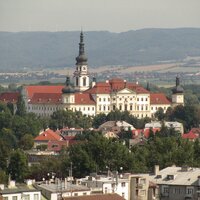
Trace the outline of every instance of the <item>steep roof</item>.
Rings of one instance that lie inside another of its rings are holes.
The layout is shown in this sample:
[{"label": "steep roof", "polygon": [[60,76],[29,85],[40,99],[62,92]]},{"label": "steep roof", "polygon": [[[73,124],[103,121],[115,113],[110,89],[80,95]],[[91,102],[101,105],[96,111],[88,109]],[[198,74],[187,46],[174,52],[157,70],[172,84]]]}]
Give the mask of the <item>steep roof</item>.
[{"label": "steep roof", "polygon": [[9,102],[12,103],[16,103],[17,102],[20,95],[20,93],[18,92],[4,92],[0,94],[0,101],[7,103]]},{"label": "steep roof", "polygon": [[35,138],[34,141],[51,141],[49,140],[54,141],[58,141],[62,140],[62,137],[52,130],[50,129],[48,129],[40,133],[40,135]]},{"label": "steep roof", "polygon": [[60,104],[61,102],[62,94],[60,93],[34,93],[30,101],[29,102],[29,103],[34,104]]},{"label": "steep roof", "polygon": [[98,195],[88,195],[84,196],[68,197],[64,197],[64,200],[123,200],[125,199],[117,194],[100,194]]},{"label": "steep roof", "polygon": [[185,134],[182,135],[182,138],[185,139],[191,139],[192,140],[198,138],[198,134],[196,134],[191,131],[189,133]]},{"label": "steep roof", "polygon": [[151,105],[156,104],[154,105],[161,104],[171,104],[171,103],[167,98],[165,95],[166,94],[160,93],[151,93],[150,96],[150,103]]},{"label": "steep roof", "polygon": [[40,85],[34,85],[32,86],[25,86],[24,89],[25,89],[29,99],[33,97],[32,96],[36,93],[54,93],[54,94],[56,93],[61,94],[62,92],[63,87],[64,89],[64,85],[55,85],[57,86],[53,85],[46,86]]},{"label": "steep roof", "polygon": [[105,81],[107,82],[102,82],[96,83],[96,85],[92,88],[91,88],[84,92],[84,93],[99,94],[108,94],[112,92],[117,92],[125,88],[127,88],[133,91],[134,91],[139,94],[142,93],[150,93],[146,89],[139,85],[135,83],[127,82],[125,80],[117,78],[109,80]]},{"label": "steep roof", "polygon": [[80,105],[88,105],[95,104],[95,102],[91,94],[87,93],[75,93],[75,104]]}]

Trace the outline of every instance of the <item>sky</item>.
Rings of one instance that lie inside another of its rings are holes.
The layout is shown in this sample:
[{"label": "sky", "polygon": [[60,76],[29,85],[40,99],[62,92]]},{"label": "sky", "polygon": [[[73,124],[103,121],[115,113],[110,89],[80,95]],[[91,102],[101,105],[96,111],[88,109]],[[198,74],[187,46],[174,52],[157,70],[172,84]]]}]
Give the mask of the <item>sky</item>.
[{"label": "sky", "polygon": [[13,32],[26,31],[76,31],[82,29],[85,31],[90,31],[105,30],[113,32],[124,32],[130,30],[136,30],[146,28],[168,28],[191,27],[200,27],[200,0],[0,0],[0,31],[9,31]]}]

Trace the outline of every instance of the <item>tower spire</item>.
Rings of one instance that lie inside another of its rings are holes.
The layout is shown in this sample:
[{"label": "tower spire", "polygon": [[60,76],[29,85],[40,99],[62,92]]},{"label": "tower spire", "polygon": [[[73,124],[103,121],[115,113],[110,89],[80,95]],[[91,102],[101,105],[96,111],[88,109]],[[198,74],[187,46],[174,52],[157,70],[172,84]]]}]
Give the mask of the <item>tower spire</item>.
[{"label": "tower spire", "polygon": [[79,51],[79,56],[76,57],[77,64],[76,62],[77,65],[81,65],[86,64],[87,66],[87,58],[85,54],[84,43],[84,37],[82,29],[80,35]]}]

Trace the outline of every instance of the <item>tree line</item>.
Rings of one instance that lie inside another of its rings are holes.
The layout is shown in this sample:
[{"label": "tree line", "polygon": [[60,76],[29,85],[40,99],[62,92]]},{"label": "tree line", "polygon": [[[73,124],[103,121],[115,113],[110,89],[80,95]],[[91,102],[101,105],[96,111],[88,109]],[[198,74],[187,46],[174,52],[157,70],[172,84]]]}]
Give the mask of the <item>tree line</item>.
[{"label": "tree line", "polygon": [[[186,140],[182,140],[179,134],[173,130],[169,130],[163,127],[159,133],[155,135],[151,133],[151,137],[141,145],[137,145],[131,148],[127,147],[124,142],[131,138],[131,134],[123,132],[119,134],[120,139],[107,139],[103,137],[101,133],[97,133],[87,130],[92,127],[96,128],[103,123],[110,120],[123,120],[131,124],[136,128],[144,128],[145,123],[149,122],[151,118],[138,119],[126,111],[124,112],[117,111],[112,111],[107,115],[101,113],[93,117],[82,115],[82,112],[76,112],[60,110],[53,113],[50,118],[41,118],[32,113],[26,113],[25,105],[21,96],[17,104],[17,110],[15,114],[13,111],[13,106],[9,104],[0,104],[0,182],[6,182],[10,173],[12,178],[22,182],[26,178],[33,178],[40,179],[45,176],[50,171],[57,172],[57,176],[62,177],[67,175],[71,163],[73,163],[73,171],[75,176],[79,177],[95,171],[100,172],[105,172],[105,170],[118,170],[123,168],[124,171],[137,172],[146,172],[152,169],[155,164],[159,164],[162,168],[173,164],[182,165],[186,164],[192,166],[199,166],[200,162],[198,157],[199,149],[199,144],[198,140],[194,143]],[[42,160],[40,164],[32,167],[28,167],[27,157],[24,151],[32,148],[33,144],[33,138],[38,134],[40,130],[49,127],[55,130],[66,127],[84,128],[86,130],[83,135],[76,138],[79,142],[62,151],[60,155],[56,157],[52,156]],[[199,127],[200,121],[200,111],[198,105],[186,105],[168,109],[165,114],[161,108],[156,112],[155,117],[160,120],[178,121],[183,123],[186,131],[193,127]]]}]

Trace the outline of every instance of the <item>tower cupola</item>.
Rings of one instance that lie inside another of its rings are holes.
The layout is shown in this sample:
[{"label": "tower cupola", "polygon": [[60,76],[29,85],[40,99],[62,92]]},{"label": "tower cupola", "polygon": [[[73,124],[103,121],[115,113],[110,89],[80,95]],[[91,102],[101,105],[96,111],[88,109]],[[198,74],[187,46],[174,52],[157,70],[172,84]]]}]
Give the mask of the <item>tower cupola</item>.
[{"label": "tower cupola", "polygon": [[66,78],[65,86],[62,90],[62,93],[68,94],[69,93],[74,93],[75,91],[71,85],[70,82],[70,78],[68,75]]},{"label": "tower cupola", "polygon": [[176,85],[172,90],[173,95],[174,94],[179,93],[183,93],[184,91],[183,87],[180,85],[180,80],[179,76],[176,76]]}]

